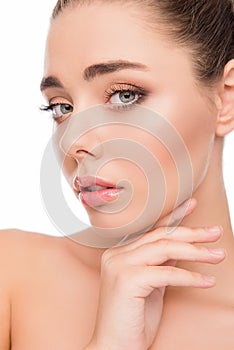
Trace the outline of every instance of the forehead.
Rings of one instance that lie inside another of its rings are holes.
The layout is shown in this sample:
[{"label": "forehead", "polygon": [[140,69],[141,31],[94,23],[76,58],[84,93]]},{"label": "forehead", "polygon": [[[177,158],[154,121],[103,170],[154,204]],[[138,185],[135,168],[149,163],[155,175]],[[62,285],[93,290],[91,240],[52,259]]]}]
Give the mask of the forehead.
[{"label": "forehead", "polygon": [[98,4],[90,6],[77,6],[73,8],[68,8],[60,15],[56,19],[52,21],[47,40],[45,62],[45,76],[52,75],[62,79],[68,86],[71,79],[82,79],[86,67],[102,62],[121,60],[136,62],[140,62],[149,68],[148,76],[157,77],[157,81],[162,80],[167,84],[175,77],[175,83],[178,75],[178,71],[183,71],[183,76],[187,77],[191,76],[191,63],[184,51],[165,37],[165,34],[161,34],[160,30],[154,30],[147,27],[144,18],[136,8],[126,7],[114,4]]},{"label": "forehead", "polygon": [[128,59],[140,59],[145,58],[144,52],[145,48],[155,51],[155,47],[158,46],[161,38],[161,46],[166,41],[154,32],[146,29],[144,20],[140,18],[140,13],[128,6],[123,10],[122,6],[101,4],[94,6],[77,6],[72,9],[68,8],[52,22],[48,35],[47,44],[47,58],[51,60],[53,57],[57,62],[65,59],[73,64],[76,57],[79,57],[79,62],[88,62],[92,63],[97,60]]}]

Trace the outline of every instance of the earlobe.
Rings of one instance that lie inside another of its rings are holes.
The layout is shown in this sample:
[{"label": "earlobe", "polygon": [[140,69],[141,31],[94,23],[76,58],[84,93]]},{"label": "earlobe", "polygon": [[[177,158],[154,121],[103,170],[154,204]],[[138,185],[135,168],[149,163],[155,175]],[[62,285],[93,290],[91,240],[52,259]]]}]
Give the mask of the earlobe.
[{"label": "earlobe", "polygon": [[216,135],[220,137],[223,137],[229,133],[233,130],[234,130],[234,59],[231,59],[226,65],[224,71],[222,83],[222,92],[221,94],[222,106],[219,113],[217,122],[216,131]]}]

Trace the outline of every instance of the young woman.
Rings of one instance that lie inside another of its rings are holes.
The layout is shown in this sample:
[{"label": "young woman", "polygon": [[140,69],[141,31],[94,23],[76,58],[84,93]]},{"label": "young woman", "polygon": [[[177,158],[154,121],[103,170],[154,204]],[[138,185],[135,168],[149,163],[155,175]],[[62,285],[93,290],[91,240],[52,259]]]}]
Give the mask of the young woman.
[{"label": "young woman", "polygon": [[[41,89],[49,105],[43,109],[51,110],[57,128],[57,146],[66,147],[63,172],[86,209],[93,227],[100,230],[103,239],[108,239],[109,232],[119,239],[133,233],[140,232],[135,239],[104,248],[99,244],[87,244],[64,237],[54,237],[15,230],[3,230],[0,236],[0,348],[18,350],[56,349],[135,350],[219,349],[232,350],[234,346],[233,330],[234,326],[234,241],[222,172],[222,154],[224,137],[234,129],[234,17],[231,1],[227,0],[147,0],[143,1],[59,0],[54,10],[48,35],[45,59],[45,75],[42,80]],[[92,115],[102,117],[107,107],[109,116],[115,118],[115,124],[96,124],[92,129]],[[153,156],[163,173],[163,180],[144,162],[148,155]],[[183,164],[188,153],[193,177],[188,176],[187,170],[179,174],[183,181],[178,181],[178,165]],[[181,155],[177,142],[170,145],[171,138],[178,140],[178,134],[185,144]],[[115,156],[114,139],[121,148],[122,160]],[[89,123],[83,134],[77,121]],[[151,210],[159,201],[163,201],[163,209]],[[133,117],[125,125],[123,117]],[[176,227],[168,234],[168,224]],[[137,153],[138,164],[131,163]],[[127,153],[134,144],[132,157]],[[149,197],[151,206],[144,210]],[[106,186],[102,191],[94,185]],[[166,191],[159,192],[164,183]],[[139,221],[142,211],[146,215]],[[182,192],[179,203],[176,197]],[[156,130],[156,137],[149,131]],[[150,118],[153,112],[155,124]],[[172,138],[168,131],[173,129]]]}]

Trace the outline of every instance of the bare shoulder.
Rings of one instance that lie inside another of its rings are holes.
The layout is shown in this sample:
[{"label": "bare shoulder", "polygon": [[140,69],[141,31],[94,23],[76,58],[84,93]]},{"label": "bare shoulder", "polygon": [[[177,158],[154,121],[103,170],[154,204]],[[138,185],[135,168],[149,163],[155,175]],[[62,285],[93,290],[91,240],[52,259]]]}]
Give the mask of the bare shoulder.
[{"label": "bare shoulder", "polygon": [[34,260],[37,256],[37,254],[43,250],[46,252],[49,248],[53,247],[53,244],[55,249],[56,243],[59,242],[60,237],[56,237],[35,232],[25,231],[18,229],[12,228],[0,230],[0,262],[6,264],[9,268],[15,263],[19,264],[25,262],[30,263],[30,259]]},{"label": "bare shoulder", "polygon": [[11,274],[15,279],[15,267],[17,267],[17,276],[20,272],[20,270],[25,273],[29,270],[31,271],[33,266],[38,266],[38,264],[47,264],[47,271],[51,263],[53,266],[53,261],[58,260],[62,258],[66,259],[69,255],[65,237],[59,237],[41,233],[11,228],[8,229],[0,230],[0,269],[2,276],[6,273],[8,280]]},{"label": "bare shoulder", "polygon": [[[26,334],[34,339],[38,338],[38,331],[42,339],[46,330],[42,327],[37,327],[33,324],[43,324],[45,319],[52,329],[57,325],[65,327],[62,319],[71,321],[67,325],[69,334],[75,323],[75,332],[79,321],[81,329],[83,325],[83,318],[90,308],[89,316],[94,315],[95,303],[91,303],[90,299],[96,301],[99,278],[92,268],[98,261],[94,250],[80,245],[67,237],[57,237],[44,234],[16,229],[5,229],[0,231],[0,350],[10,350],[10,339],[12,334],[13,343],[22,340],[21,337]],[[53,334],[59,333],[55,329]],[[61,334],[65,331],[62,327]],[[91,316],[89,322],[93,322]]]},{"label": "bare shoulder", "polygon": [[67,237],[53,236],[40,233],[11,228],[9,229],[0,230],[0,288],[4,285],[4,290],[11,296],[13,300],[19,296],[21,288],[24,291],[27,285],[30,291],[30,285],[42,281],[46,284],[52,278],[60,278],[63,274],[67,276],[73,271],[81,282],[87,275],[87,271],[98,266],[100,252],[87,247],[81,245],[73,241]]},{"label": "bare shoulder", "polygon": [[[61,270],[75,268],[79,275],[82,276],[82,271],[87,269],[90,261],[93,259],[93,250],[77,244],[67,237],[53,236],[51,235],[11,228],[9,229],[0,230],[0,277],[1,281],[5,280],[6,284],[12,291],[17,291],[17,287],[21,285],[23,281],[32,281],[36,278],[38,279],[58,273],[59,268]],[[83,261],[87,259],[87,264]]]},{"label": "bare shoulder", "polygon": [[26,266],[25,262],[30,251],[29,246],[33,247],[33,234],[28,233],[17,229],[5,229],[0,231],[0,348],[4,350],[10,348],[10,331],[11,309],[12,294],[13,294],[16,283],[16,277],[22,275],[21,271],[22,271],[24,266]]}]

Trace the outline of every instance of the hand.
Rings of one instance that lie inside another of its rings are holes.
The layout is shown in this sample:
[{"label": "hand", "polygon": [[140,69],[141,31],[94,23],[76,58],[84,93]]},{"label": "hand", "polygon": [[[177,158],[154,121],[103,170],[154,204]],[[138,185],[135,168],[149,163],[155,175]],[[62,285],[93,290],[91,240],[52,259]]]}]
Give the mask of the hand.
[{"label": "hand", "polygon": [[[198,228],[176,227],[169,236],[161,225],[167,223],[169,216],[168,216],[156,224],[160,226],[142,236],[136,240],[126,245],[107,249],[102,256],[100,291],[95,330],[88,349],[103,350],[145,350],[149,348],[155,338],[163,310],[163,299],[166,286],[189,286],[201,288],[209,288],[215,285],[214,279],[197,273],[175,267],[177,260],[195,261],[214,264],[220,263],[225,258],[225,252],[221,256],[213,254],[208,248],[192,244],[218,241],[222,231],[213,232],[205,228]],[[180,205],[177,210],[177,219],[180,212],[182,216],[191,214],[197,204],[193,198],[185,214]]]}]

